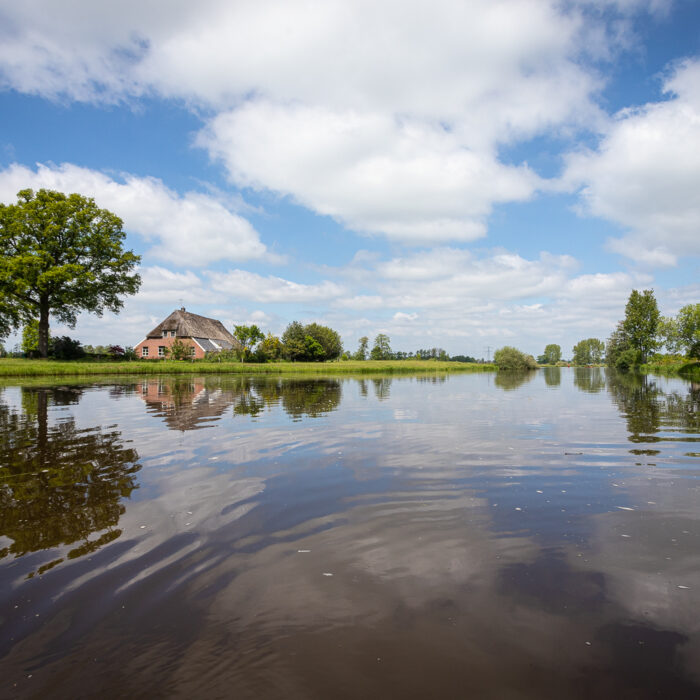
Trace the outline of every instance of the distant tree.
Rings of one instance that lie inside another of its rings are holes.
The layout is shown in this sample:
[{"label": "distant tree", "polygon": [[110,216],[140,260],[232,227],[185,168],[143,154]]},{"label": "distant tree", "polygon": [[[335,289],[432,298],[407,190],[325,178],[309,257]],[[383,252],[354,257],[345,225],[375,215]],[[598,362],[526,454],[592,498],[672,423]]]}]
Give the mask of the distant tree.
[{"label": "distant tree", "polygon": [[682,351],[683,347],[679,333],[679,328],[677,319],[672,317],[660,317],[657,329],[658,346],[666,347],[666,351],[672,354],[676,354]]},{"label": "distant tree", "polygon": [[615,367],[618,359],[623,352],[630,348],[630,344],[624,329],[622,320],[620,321],[615,329],[608,339],[606,345],[606,353],[605,358],[606,364],[610,367]]},{"label": "distant tree", "polygon": [[[543,355],[538,358],[538,362],[541,364],[552,364],[554,365],[561,360],[561,347],[557,344],[549,344],[545,347]],[[544,358],[544,362],[540,362],[540,358]]]},{"label": "distant tree", "polygon": [[306,352],[304,325],[297,321],[293,321],[287,327],[282,335],[283,351],[285,358],[293,361],[298,360],[303,360]]},{"label": "distant tree", "polygon": [[118,345],[110,345],[108,348],[109,355],[115,360],[120,359],[124,359],[125,351],[123,347]]},{"label": "distant tree", "polygon": [[368,352],[368,344],[369,340],[367,336],[362,336],[364,337],[359,338],[359,342],[358,349],[354,355],[353,359],[358,360],[366,360]]},{"label": "distant tree", "polygon": [[526,354],[511,346],[505,346],[495,351],[494,356],[494,362],[497,366],[499,370],[518,370],[537,369],[537,364],[532,355]]},{"label": "distant tree", "polygon": [[273,335],[270,331],[261,342],[258,347],[259,352],[263,354],[266,360],[276,360],[281,357],[283,349],[282,343],[278,337]]},{"label": "distant tree", "polygon": [[39,321],[35,319],[31,319],[25,323],[22,333],[21,349],[24,354],[29,357],[34,357],[38,355],[38,335]]},{"label": "distant tree", "polygon": [[625,318],[623,322],[623,328],[631,348],[638,351],[640,356],[640,362],[646,362],[649,355],[657,345],[656,337],[660,316],[653,290],[645,290],[641,293],[633,289],[628,300],[625,311]]},{"label": "distant tree", "polygon": [[305,348],[305,359],[308,361],[319,361],[323,360],[325,355],[323,347],[312,335],[306,335],[304,340]]},{"label": "distant tree", "polygon": [[299,322],[295,321],[289,324],[282,337],[283,349],[283,355],[288,359],[302,361],[320,361],[337,359],[342,353],[342,344],[339,334],[331,328],[314,323],[304,326]]},{"label": "distant tree", "polygon": [[254,345],[265,338],[263,333],[257,325],[235,325],[233,335],[237,339],[241,345],[241,349],[239,353],[241,362],[250,358],[251,352]]},{"label": "distant tree", "polygon": [[474,357],[463,355],[455,355],[450,357],[450,360],[454,362],[472,363],[476,363],[478,361]]},{"label": "distant tree", "polygon": [[333,360],[339,358],[342,353],[343,348],[340,336],[336,331],[326,326],[315,323],[312,323],[305,326],[305,334],[312,337],[316,342],[320,344],[323,350],[322,360]]},{"label": "distant tree", "polygon": [[686,305],[681,308],[677,317],[678,331],[681,346],[685,349],[687,355],[694,358],[700,359],[700,303]]},{"label": "distant tree", "polygon": [[380,333],[375,338],[373,347],[371,351],[370,358],[373,360],[386,360],[391,359],[392,353],[390,345],[390,339],[388,335]]},{"label": "distant tree", "polygon": [[81,358],[85,356],[85,352],[81,345],[80,341],[66,336],[61,336],[53,339],[51,346],[51,352],[54,358],[62,360],[71,360]]},{"label": "distant tree", "polygon": [[573,348],[573,363],[580,366],[582,365],[597,364],[602,361],[605,351],[605,343],[599,339],[593,338],[589,338],[579,341]]},{"label": "distant tree", "polygon": [[121,219],[107,210],[99,209],[92,198],[42,189],[35,193],[30,188],[19,191],[17,204],[0,205],[0,329],[15,328],[38,317],[38,353],[45,358],[49,351],[49,318],[51,314],[73,328],[79,312],[84,311],[101,315],[105,309],[117,313],[123,306],[121,295],[136,293],[140,285],[140,276],[131,272],[140,260],[139,256],[122,248],[123,234]]}]

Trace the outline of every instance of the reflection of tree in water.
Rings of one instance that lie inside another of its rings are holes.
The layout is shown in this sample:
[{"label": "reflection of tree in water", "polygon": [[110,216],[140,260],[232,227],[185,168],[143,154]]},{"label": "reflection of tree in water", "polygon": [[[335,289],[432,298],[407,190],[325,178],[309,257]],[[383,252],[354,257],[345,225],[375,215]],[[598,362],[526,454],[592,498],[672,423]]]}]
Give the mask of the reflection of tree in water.
[{"label": "reflection of tree in water", "polygon": [[339,381],[331,379],[288,379],[257,377],[207,377],[203,378],[163,378],[144,380],[141,386],[141,395],[148,405],[150,411],[163,417],[170,428],[184,431],[202,428],[212,421],[218,420],[230,406],[234,416],[240,415],[257,416],[270,406],[279,405],[294,419],[304,416],[316,417],[335,410],[341,402],[341,386]]},{"label": "reflection of tree in water", "polygon": [[574,384],[579,390],[590,393],[597,393],[601,391],[605,388],[606,382],[602,368],[598,367],[593,367],[589,368],[583,367],[574,367]]},{"label": "reflection of tree in water", "polygon": [[442,384],[446,382],[448,377],[447,373],[439,373],[441,374],[423,375],[418,375],[415,380],[420,383]]},{"label": "reflection of tree in water", "polygon": [[389,398],[390,394],[390,389],[392,381],[391,377],[383,377],[379,378],[373,378],[372,381],[374,385],[374,392],[377,399],[381,401]]},{"label": "reflection of tree in water", "polygon": [[661,419],[663,393],[649,376],[633,372],[617,372],[613,370],[607,370],[608,388],[613,397],[615,403],[627,422],[627,426],[630,433],[629,440],[633,442],[643,442],[656,441]]},{"label": "reflection of tree in water", "polygon": [[679,428],[688,433],[700,433],[700,387],[690,384],[687,393],[677,392],[665,393],[650,376],[632,372],[623,373],[608,369],[607,375],[608,387],[619,410],[626,419],[631,442],[657,442],[666,439],[658,435],[661,429],[672,431]]},{"label": "reflection of tree in water", "polygon": [[291,417],[298,418],[304,416],[316,417],[336,410],[340,404],[342,395],[341,385],[339,381],[331,379],[310,381],[304,380],[286,381],[281,384],[282,392],[282,404],[285,410]]},{"label": "reflection of tree in water", "polygon": [[561,367],[545,367],[541,370],[543,373],[545,382],[547,386],[560,386],[561,382]]},{"label": "reflection of tree in water", "polygon": [[[48,422],[48,406],[77,403],[81,392],[77,389],[22,389],[23,411],[19,412],[0,402],[0,533],[14,541],[10,546],[0,551],[0,558],[13,554],[17,556],[83,540],[82,544],[68,553],[68,559],[81,556],[118,537],[122,531],[114,529],[125,509],[121,501],[129,496],[137,486],[134,475],[139,469],[137,451],[125,446],[119,431],[96,428],[78,430],[72,417],[64,418],[52,426]],[[88,540],[91,533],[110,529],[98,539]]]},{"label": "reflection of tree in water", "polygon": [[496,386],[506,391],[514,390],[526,383],[531,382],[537,372],[531,370],[517,371],[507,371],[501,370],[496,373],[494,381]]}]

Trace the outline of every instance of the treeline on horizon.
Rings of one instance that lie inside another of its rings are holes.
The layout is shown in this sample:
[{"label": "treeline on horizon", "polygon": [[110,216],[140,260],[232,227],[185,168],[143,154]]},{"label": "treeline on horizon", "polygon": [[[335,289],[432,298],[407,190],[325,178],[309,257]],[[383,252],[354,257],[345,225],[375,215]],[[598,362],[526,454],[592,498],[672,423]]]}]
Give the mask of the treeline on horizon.
[{"label": "treeline on horizon", "polygon": [[[442,347],[419,349],[414,352],[392,351],[389,335],[378,333],[370,349],[368,336],[361,337],[356,352],[344,351],[340,335],[332,328],[316,323],[303,324],[294,320],[287,327],[280,338],[270,332],[266,334],[256,325],[235,325],[232,333],[240,344],[240,348],[208,353],[204,359],[222,362],[232,361],[261,363],[281,361],[304,362],[390,360],[448,361],[466,363],[482,363],[485,361],[463,354],[450,356]],[[138,360],[137,356],[132,347],[117,345],[82,345],[80,341],[67,336],[49,337],[48,356],[54,359],[68,360],[89,359]],[[21,344],[8,354],[0,344],[0,356],[38,358],[38,322],[32,321],[23,327]],[[188,345],[177,340],[166,351],[165,359],[182,360],[191,360]]]},{"label": "treeline on horizon", "polygon": [[[575,365],[580,366],[604,364],[624,371],[647,363],[664,364],[700,359],[700,303],[684,305],[675,317],[665,317],[660,314],[653,290],[632,290],[625,308],[625,315],[605,342],[596,338],[585,338],[573,346],[571,361],[563,360],[560,345],[550,343],[537,359],[513,347],[507,346],[496,351],[494,355],[494,363],[501,369],[534,369],[541,365]],[[666,353],[654,352],[665,348]]]}]

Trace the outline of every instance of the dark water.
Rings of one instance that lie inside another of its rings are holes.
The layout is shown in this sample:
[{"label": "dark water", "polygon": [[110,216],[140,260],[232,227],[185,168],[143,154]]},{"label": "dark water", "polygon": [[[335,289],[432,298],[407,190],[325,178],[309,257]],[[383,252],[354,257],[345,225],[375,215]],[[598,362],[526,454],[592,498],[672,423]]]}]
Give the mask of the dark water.
[{"label": "dark water", "polygon": [[699,698],[700,690],[700,387],[680,380],[555,369],[522,376],[481,374],[444,377],[302,380],[220,378],[152,379],[109,385],[4,386],[0,392],[0,697],[474,698]]}]

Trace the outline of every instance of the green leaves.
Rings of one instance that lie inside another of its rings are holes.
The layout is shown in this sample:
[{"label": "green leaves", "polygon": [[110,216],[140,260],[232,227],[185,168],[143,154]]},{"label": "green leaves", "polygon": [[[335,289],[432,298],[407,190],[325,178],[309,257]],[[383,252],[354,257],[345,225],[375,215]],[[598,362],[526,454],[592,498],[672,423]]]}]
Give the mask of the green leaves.
[{"label": "green leaves", "polygon": [[106,310],[117,312],[124,306],[121,296],[137,292],[141,282],[139,275],[132,272],[141,259],[131,251],[124,251],[122,245],[125,236],[120,218],[107,210],[98,208],[93,199],[77,194],[66,195],[55,191],[42,189],[35,193],[28,189],[18,192],[18,203],[0,207],[0,336],[32,318],[40,318],[39,348],[42,355],[46,355],[48,336],[48,320],[50,314],[71,326],[75,324],[79,312],[86,311],[100,315]]},{"label": "green leaves", "polygon": [[622,326],[625,335],[631,348],[639,352],[641,362],[645,362],[652,350],[657,347],[656,335],[660,319],[660,315],[654,295],[653,290],[645,290],[641,292],[633,290],[626,305],[625,316]]}]

